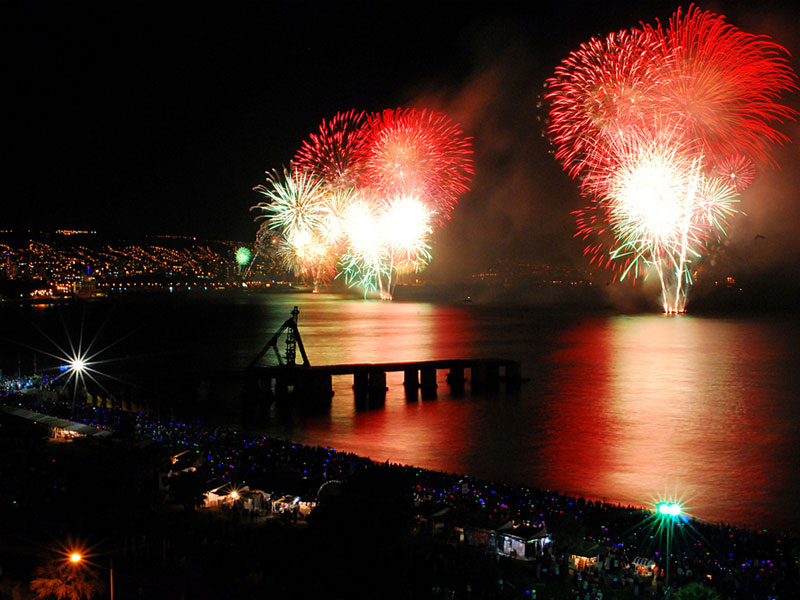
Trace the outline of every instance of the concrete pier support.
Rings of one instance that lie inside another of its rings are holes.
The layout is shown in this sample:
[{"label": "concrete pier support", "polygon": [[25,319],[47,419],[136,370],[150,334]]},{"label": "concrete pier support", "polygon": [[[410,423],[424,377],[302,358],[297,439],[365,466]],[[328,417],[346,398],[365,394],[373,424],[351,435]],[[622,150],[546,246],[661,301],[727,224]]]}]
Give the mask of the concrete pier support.
[{"label": "concrete pier support", "polygon": [[414,401],[418,400],[418,393],[420,385],[419,380],[419,371],[415,368],[404,369],[404,379],[403,383],[405,395],[407,401]]},{"label": "concrete pier support", "polygon": [[295,381],[294,394],[302,400],[308,403],[313,404],[329,403],[333,395],[332,375],[322,372],[298,371]]},{"label": "concrete pier support", "polygon": [[436,369],[434,368],[428,367],[421,369],[421,390],[423,399],[435,398],[437,393]]},{"label": "concrete pier support", "polygon": [[453,366],[450,370],[447,376],[447,381],[451,390],[451,394],[456,395],[460,395],[464,393],[464,387],[465,383],[464,370],[463,366]]},{"label": "concrete pier support", "polygon": [[499,373],[500,369],[499,365],[495,364],[487,364],[487,370],[486,368],[487,376],[486,382],[488,390],[493,390],[498,387],[499,379]]},{"label": "concrete pier support", "polygon": [[354,381],[353,386],[354,396],[356,404],[365,404],[367,399],[369,378],[368,373],[364,371],[359,371],[354,373]]},{"label": "concrete pier support", "polygon": [[418,388],[420,384],[419,381],[419,371],[416,368],[404,369],[404,379],[403,383],[404,387],[409,388]]},{"label": "concrete pier support", "polygon": [[384,403],[387,389],[386,382],[386,371],[373,371],[369,373],[368,380],[368,401],[371,406],[380,405]]},{"label": "concrete pier support", "polygon": [[485,387],[486,373],[486,367],[485,363],[472,363],[470,371],[470,384],[473,390],[478,390]]}]

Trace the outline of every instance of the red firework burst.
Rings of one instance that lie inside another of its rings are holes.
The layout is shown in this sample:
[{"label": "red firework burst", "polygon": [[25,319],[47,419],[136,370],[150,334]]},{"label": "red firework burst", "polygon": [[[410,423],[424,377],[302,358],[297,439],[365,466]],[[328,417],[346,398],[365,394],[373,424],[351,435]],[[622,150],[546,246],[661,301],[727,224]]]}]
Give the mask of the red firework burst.
[{"label": "red firework burst", "polygon": [[330,121],[323,120],[318,132],[310,134],[308,140],[304,141],[292,161],[293,169],[308,171],[334,185],[341,187],[354,185],[359,177],[359,165],[355,156],[355,151],[363,134],[363,126],[365,122],[365,112],[350,111],[336,114]]},{"label": "red firework burst", "polygon": [[551,105],[548,131],[556,146],[556,156],[564,165],[565,170],[573,177],[577,177],[605,162],[604,146],[607,139],[623,137],[630,126],[642,128],[642,116],[651,112],[653,77],[651,73],[653,67],[651,59],[656,39],[652,34],[632,30],[612,33],[603,38],[593,38],[572,53],[556,68],[554,76],[547,81],[548,92],[546,96]]},{"label": "red firework burst", "polygon": [[714,170],[718,177],[727,181],[738,193],[750,186],[754,179],[756,171],[754,163],[746,157],[734,154],[717,160]]},{"label": "red firework burst", "polygon": [[448,217],[459,195],[467,191],[470,177],[473,172],[471,143],[456,124],[452,123],[445,115],[422,109],[396,109],[369,116],[357,153],[363,164],[363,184],[373,187],[386,196],[414,195],[423,199],[435,212],[439,221]]},{"label": "red firework burst", "polygon": [[670,20],[668,28],[644,26],[644,31],[658,40],[655,47],[661,56],[652,57],[659,63],[655,72],[659,84],[652,89],[658,95],[656,105],[660,111],[668,111],[686,121],[688,133],[693,139],[702,142],[707,157],[724,156],[733,150],[757,163],[774,164],[768,150],[771,145],[789,140],[773,126],[795,117],[797,112],[777,102],[782,92],[796,89],[796,78],[786,59],[788,54],[784,48],[764,37],[744,32],[727,23],[722,16],[691,6],[685,13],[679,8]]},{"label": "red firework burst", "polygon": [[773,163],[768,151],[771,145],[788,139],[773,126],[796,117],[796,111],[777,102],[782,93],[797,88],[795,76],[786,59],[787,53],[781,46],[763,37],[743,32],[725,22],[724,17],[692,7],[685,13],[678,9],[667,27],[646,25],[638,29],[610,34],[604,39],[594,38],[569,55],[557,68],[547,83],[550,106],[550,124],[548,130],[556,147],[556,155],[572,178],[582,176],[605,163],[616,138],[627,136],[630,129],[657,129],[663,122],[682,129],[688,141],[700,144],[710,167],[733,151],[757,163]]},{"label": "red firework burst", "polygon": [[[647,263],[659,265],[659,276],[666,275],[663,266],[672,263],[676,294],[664,306],[680,305],[679,294],[691,281],[687,265],[700,256],[707,243],[724,233],[727,218],[735,213],[736,194],[753,180],[756,164],[773,164],[769,148],[788,139],[774,127],[798,115],[778,101],[783,92],[797,89],[796,78],[788,64],[785,49],[764,37],[745,33],[725,22],[724,17],[691,6],[688,11],[677,10],[665,28],[659,23],[591,40],[563,60],[547,83],[550,106],[549,131],[559,159],[570,176],[581,178],[581,188],[592,204],[577,213],[578,235],[588,241],[586,252],[593,262],[636,278]],[[672,285],[662,277],[662,286]]]}]

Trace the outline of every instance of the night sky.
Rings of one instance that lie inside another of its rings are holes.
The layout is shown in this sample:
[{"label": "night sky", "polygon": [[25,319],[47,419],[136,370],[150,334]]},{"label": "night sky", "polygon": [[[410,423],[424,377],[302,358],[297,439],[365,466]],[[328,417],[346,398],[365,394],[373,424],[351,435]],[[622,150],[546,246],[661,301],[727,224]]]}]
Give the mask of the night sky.
[{"label": "night sky", "polygon": [[[113,235],[184,234],[214,239],[253,240],[255,229],[249,208],[261,199],[251,188],[264,181],[264,172],[287,165],[302,141],[325,119],[352,108],[373,111],[407,105],[444,111],[473,137],[476,173],[471,192],[461,198],[451,220],[435,237],[432,269],[462,271],[477,266],[464,257],[512,257],[580,264],[583,243],[573,238],[574,221],[570,213],[584,204],[577,187],[560,169],[542,136],[540,98],[543,82],[568,52],[593,36],[669,17],[680,4],[672,2],[549,2],[542,6],[534,2],[266,2],[254,3],[51,1],[15,3],[6,22],[6,86],[9,160],[0,228],[93,229]],[[772,250],[762,250],[762,262],[796,264],[798,256],[794,239],[800,213],[800,136],[796,123],[782,128],[795,142],[775,153],[782,170],[763,173],[742,202],[748,222],[731,232],[730,242],[745,253],[754,234],[762,235]],[[714,2],[700,7],[725,14],[729,22],[748,32],[768,34],[793,54],[792,67],[800,73],[800,17],[796,8],[770,1],[750,10],[747,2]],[[797,107],[798,94],[784,100]]]}]

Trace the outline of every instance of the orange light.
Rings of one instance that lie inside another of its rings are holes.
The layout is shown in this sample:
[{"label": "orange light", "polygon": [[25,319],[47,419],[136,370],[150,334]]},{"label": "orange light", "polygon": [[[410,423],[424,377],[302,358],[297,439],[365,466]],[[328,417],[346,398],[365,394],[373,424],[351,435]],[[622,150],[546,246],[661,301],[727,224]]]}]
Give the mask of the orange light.
[{"label": "orange light", "polygon": [[71,562],[76,563],[80,562],[82,559],[82,555],[76,552],[71,554],[69,558]]}]

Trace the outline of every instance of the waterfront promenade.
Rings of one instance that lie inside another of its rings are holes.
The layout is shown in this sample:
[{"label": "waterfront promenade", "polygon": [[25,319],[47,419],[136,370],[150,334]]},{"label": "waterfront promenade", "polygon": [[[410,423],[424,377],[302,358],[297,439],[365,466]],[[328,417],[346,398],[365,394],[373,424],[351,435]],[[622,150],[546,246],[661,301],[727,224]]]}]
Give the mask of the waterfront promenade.
[{"label": "waterfront promenade", "polygon": [[[566,560],[571,547],[580,541],[601,546],[612,561],[602,567],[597,579],[609,586],[624,586],[626,579],[614,564],[626,564],[638,556],[652,557],[663,567],[664,547],[660,545],[647,508],[615,505],[502,482],[479,480],[468,475],[435,472],[404,465],[381,463],[331,448],[303,446],[246,432],[209,426],[199,422],[163,421],[128,412],[78,404],[75,408],[75,420],[112,433],[120,439],[149,440],[162,444],[174,454],[188,449],[202,465],[209,478],[241,484],[245,481],[281,487],[277,491],[296,494],[310,500],[323,483],[332,480],[345,481],[367,470],[381,470],[407,481],[417,505],[444,505],[463,515],[482,515],[533,527],[545,525],[553,538],[553,550],[539,565],[552,578],[556,564],[561,565],[562,579],[568,571]],[[748,531],[727,525],[690,521],[681,525],[680,543],[674,544],[671,583],[675,586],[698,580],[717,589],[724,598],[794,598],[798,595],[797,539],[788,533]],[[67,419],[74,409],[68,399],[54,395],[46,402],[35,394],[8,394],[0,400],[8,406]],[[650,586],[648,593],[658,588]]]}]

